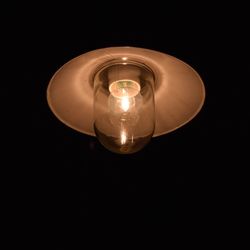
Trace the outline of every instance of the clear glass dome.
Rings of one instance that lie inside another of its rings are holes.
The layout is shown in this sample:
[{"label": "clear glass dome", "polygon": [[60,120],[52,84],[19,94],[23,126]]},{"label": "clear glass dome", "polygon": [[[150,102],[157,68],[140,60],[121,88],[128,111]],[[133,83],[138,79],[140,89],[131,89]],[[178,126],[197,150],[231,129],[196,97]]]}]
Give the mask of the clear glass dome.
[{"label": "clear glass dome", "polygon": [[150,140],[154,132],[155,124],[154,89],[154,75],[150,68],[139,62],[126,58],[112,60],[107,62],[98,69],[94,76],[94,129],[97,137],[103,146],[114,152],[124,154],[133,153],[144,147]]}]

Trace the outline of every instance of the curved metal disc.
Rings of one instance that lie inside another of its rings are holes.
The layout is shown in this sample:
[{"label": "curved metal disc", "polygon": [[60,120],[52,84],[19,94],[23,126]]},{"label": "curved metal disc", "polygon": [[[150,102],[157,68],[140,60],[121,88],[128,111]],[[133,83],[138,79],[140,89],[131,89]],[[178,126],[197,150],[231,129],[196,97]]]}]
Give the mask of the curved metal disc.
[{"label": "curved metal disc", "polygon": [[155,95],[156,129],[155,127],[154,137],[170,132],[189,122],[200,110],[204,102],[205,96],[205,90],[203,82],[195,70],[185,63],[178,59],[169,55],[159,52],[147,49],[130,47],[112,47],[91,51],[81,55],[73,59],[64,65],[55,73],[50,82],[47,91],[47,99],[51,109],[58,119],[70,127],[80,132],[90,135],[95,136],[93,128],[93,88],[91,80],[92,75],[96,68],[107,60],[123,57],[128,57],[142,62],[150,67],[154,72],[156,76]]}]

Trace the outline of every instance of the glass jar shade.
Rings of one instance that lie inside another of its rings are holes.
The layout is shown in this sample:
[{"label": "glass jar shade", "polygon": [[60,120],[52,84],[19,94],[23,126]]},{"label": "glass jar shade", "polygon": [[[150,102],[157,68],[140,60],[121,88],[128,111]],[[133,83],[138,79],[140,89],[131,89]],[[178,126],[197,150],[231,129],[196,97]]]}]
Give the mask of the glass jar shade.
[{"label": "glass jar shade", "polygon": [[99,67],[94,76],[94,129],[98,139],[104,147],[113,152],[124,154],[133,153],[138,151],[144,147],[150,140],[154,132],[155,126],[154,87],[154,75],[150,68],[142,63],[125,58],[121,58],[107,62]]}]

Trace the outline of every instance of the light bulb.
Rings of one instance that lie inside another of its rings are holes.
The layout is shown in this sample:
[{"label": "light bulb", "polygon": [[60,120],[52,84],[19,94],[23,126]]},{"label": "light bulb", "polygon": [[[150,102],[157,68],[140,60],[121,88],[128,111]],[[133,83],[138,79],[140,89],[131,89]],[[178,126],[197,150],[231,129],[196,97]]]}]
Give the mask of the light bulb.
[{"label": "light bulb", "polygon": [[126,64],[123,63],[124,59],[122,59],[120,63],[114,63],[103,68],[95,75],[95,98],[94,102],[95,118],[94,127],[97,137],[105,147],[112,151],[120,153],[132,153],[141,149],[150,139],[154,131],[154,98],[152,89],[153,79],[153,74],[147,69],[136,63],[132,63],[126,59]]},{"label": "light bulb", "polygon": [[120,137],[116,138],[119,145],[119,141],[122,146],[122,150],[126,150],[126,145],[133,142],[134,138],[133,131],[139,120],[140,110],[142,103],[142,97],[140,93],[140,85],[136,82],[132,80],[124,79],[126,80],[122,80],[116,81],[110,84],[109,89],[110,93],[108,102],[109,114],[108,118],[113,126],[120,129]]},{"label": "light bulb", "polygon": [[132,80],[120,80],[114,82],[110,84],[109,88],[110,94],[108,102],[108,107],[110,111],[110,119],[116,120],[117,119],[120,121],[126,121],[131,120],[131,122],[135,122],[136,120],[136,116],[138,116],[138,112],[142,104],[142,97],[140,93],[140,85],[136,82]]}]

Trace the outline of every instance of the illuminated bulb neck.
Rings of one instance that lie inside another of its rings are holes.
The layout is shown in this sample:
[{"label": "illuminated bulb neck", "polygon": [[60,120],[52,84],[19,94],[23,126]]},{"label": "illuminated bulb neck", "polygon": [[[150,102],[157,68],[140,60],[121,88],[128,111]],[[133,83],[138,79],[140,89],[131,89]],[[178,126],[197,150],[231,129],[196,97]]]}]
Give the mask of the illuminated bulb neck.
[{"label": "illuminated bulb neck", "polygon": [[122,129],[120,136],[120,141],[121,145],[122,145],[126,144],[127,140],[127,135],[125,131],[123,130]]}]

